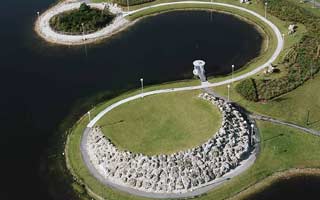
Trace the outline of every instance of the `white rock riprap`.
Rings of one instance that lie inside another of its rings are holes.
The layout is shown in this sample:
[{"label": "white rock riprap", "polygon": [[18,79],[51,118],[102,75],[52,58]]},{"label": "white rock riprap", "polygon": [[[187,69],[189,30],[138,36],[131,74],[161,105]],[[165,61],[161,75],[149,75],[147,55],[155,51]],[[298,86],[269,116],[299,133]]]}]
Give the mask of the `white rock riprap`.
[{"label": "white rock riprap", "polygon": [[101,176],[116,184],[146,192],[161,193],[182,193],[195,190],[200,187],[208,185],[216,179],[223,176],[240,165],[238,164],[247,157],[251,150],[249,143],[249,124],[238,110],[226,101],[216,98],[206,93],[200,95],[200,97],[211,102],[219,108],[223,116],[222,125],[219,131],[205,143],[197,147],[169,155],[162,155],[148,156],[120,150],[107,138],[104,135],[98,127],[92,128],[87,138],[86,145],[87,153],[92,164]]}]

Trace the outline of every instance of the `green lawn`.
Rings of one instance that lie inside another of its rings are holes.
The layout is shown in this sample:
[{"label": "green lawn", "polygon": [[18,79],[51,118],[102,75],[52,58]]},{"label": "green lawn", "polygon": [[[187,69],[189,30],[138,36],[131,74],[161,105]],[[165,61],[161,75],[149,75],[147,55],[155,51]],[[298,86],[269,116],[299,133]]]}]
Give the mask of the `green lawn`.
[{"label": "green lawn", "polygon": [[206,101],[199,98],[198,95],[202,91],[189,91],[185,92],[180,92],[147,96],[143,98],[126,103],[112,110],[97,122],[101,126],[104,133],[114,144],[123,149],[129,150],[133,152],[142,153],[149,155],[161,154],[165,153],[167,154],[194,147],[208,140],[221,126],[222,117],[217,107]]}]

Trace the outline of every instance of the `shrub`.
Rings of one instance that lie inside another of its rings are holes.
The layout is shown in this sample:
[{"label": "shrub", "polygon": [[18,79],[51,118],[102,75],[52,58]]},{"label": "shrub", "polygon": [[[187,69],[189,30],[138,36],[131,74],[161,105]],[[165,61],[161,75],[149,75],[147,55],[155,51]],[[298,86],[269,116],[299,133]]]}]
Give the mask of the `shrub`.
[{"label": "shrub", "polygon": [[245,79],[245,80],[240,82],[240,83],[236,85],[236,91],[242,95],[245,98],[251,101],[258,101],[258,98],[255,83],[253,79]]},{"label": "shrub", "polygon": [[82,2],[79,9],[70,11],[71,12],[65,12],[51,18],[50,21],[50,25],[55,31],[64,33],[65,34],[75,34],[79,35],[83,33],[87,34],[88,33],[94,32],[102,28],[103,28],[113,20],[115,16],[107,9],[102,11],[97,9],[92,8],[86,4]]}]

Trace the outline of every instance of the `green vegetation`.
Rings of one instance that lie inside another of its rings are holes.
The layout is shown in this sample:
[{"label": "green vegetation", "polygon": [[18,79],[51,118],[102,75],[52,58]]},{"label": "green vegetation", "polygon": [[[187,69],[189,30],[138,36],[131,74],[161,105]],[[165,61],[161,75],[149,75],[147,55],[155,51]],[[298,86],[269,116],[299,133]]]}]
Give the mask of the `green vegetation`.
[{"label": "green vegetation", "polygon": [[115,16],[107,9],[101,10],[92,8],[84,3],[82,3],[79,9],[66,12],[60,14],[55,16],[50,19],[50,25],[55,31],[60,32],[67,34],[72,34],[79,35],[84,33],[85,34],[91,33],[103,28],[113,20]]},{"label": "green vegetation", "polygon": [[154,95],[145,97],[134,101],[129,102],[118,107],[106,114],[103,118],[98,121],[98,125],[101,126],[104,133],[116,145],[121,148],[135,152],[151,155],[166,153],[167,154],[194,147],[207,141],[220,127],[222,118],[217,108],[210,103],[197,97],[200,91],[188,91],[186,92],[180,92]]},{"label": "green vegetation", "polygon": [[[303,37],[299,43],[294,45],[286,55],[282,64],[287,72],[279,77],[271,78],[273,77],[256,78],[253,80],[256,86],[251,93],[257,93],[259,100],[268,100],[281,95],[296,88],[301,85],[319,71],[320,67],[320,17],[297,5],[287,0],[272,0],[268,2],[269,12],[282,20],[293,23],[300,23],[306,25],[307,32]],[[241,95],[245,97],[245,94]]]},{"label": "green vegetation", "polygon": [[251,79],[246,79],[236,86],[236,90],[239,94],[243,95],[243,97],[249,100],[253,101],[257,101],[258,99],[256,91],[256,86],[253,80],[253,79],[249,78]]}]

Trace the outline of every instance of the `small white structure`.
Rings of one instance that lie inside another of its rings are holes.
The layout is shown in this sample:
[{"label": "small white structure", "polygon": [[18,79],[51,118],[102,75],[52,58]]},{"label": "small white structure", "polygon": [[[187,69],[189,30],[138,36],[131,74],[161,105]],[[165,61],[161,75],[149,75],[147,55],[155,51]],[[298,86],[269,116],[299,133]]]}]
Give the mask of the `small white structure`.
[{"label": "small white structure", "polygon": [[264,72],[266,74],[270,74],[274,72],[275,68],[276,67],[271,66],[273,65],[271,63]]},{"label": "small white structure", "polygon": [[194,68],[193,73],[194,75],[199,77],[202,82],[206,82],[207,80],[206,81],[205,71],[204,67],[205,63],[203,60],[196,60],[193,62]]},{"label": "small white structure", "polygon": [[290,24],[288,28],[289,32],[288,30],[288,35],[290,35],[296,32],[296,30],[297,26],[295,24],[291,24],[291,26]]},{"label": "small white structure", "polygon": [[243,3],[250,4],[250,0],[240,0],[240,3]]}]

